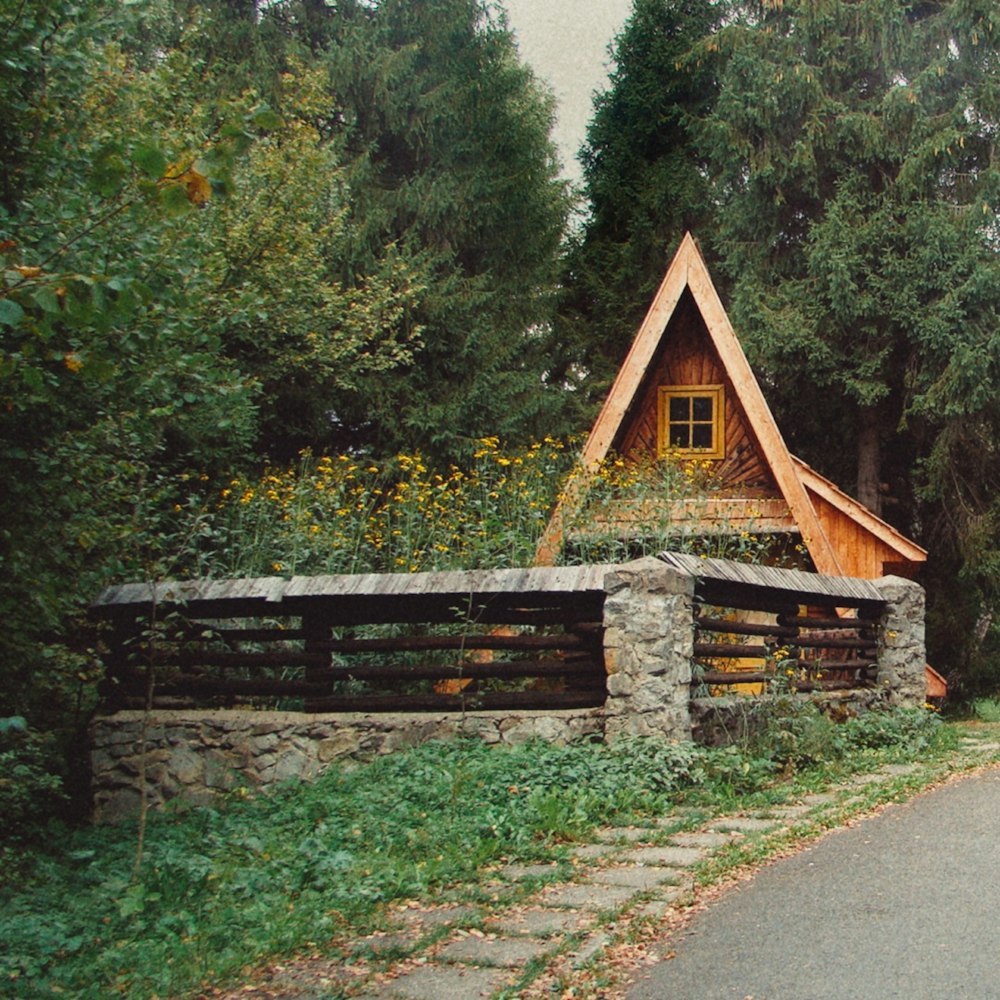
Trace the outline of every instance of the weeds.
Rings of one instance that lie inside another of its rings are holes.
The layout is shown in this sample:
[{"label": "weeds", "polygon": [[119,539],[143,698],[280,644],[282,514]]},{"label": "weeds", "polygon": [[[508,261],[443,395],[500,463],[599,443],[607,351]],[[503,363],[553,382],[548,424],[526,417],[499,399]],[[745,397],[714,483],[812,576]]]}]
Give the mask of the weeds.
[{"label": "weeds", "polygon": [[[460,884],[466,896],[476,894],[482,871],[500,860],[559,859],[567,842],[585,837],[595,825],[663,814],[680,801],[696,802],[706,810],[731,807],[734,796],[767,795],[786,764],[770,747],[712,749],[635,737],[610,746],[584,743],[560,747],[542,743],[492,749],[474,741],[429,744],[351,768],[333,768],[311,785],[292,784],[267,797],[232,796],[224,806],[150,816],[141,879],[129,883],[133,829],[50,830],[43,845],[22,854],[18,868],[7,867],[0,902],[0,979],[9,995],[25,997],[63,993],[78,997],[186,995],[233,977],[264,958],[376,929],[385,904],[402,898],[431,897]],[[842,768],[861,767],[899,755],[932,752],[947,741],[949,728],[926,716],[895,714],[844,726],[831,754]]]},{"label": "weeds", "polygon": [[494,437],[479,441],[464,468],[430,469],[420,454],[401,454],[382,464],[347,455],[314,457],[306,451],[296,467],[267,470],[259,480],[235,479],[222,490],[216,510],[212,568],[215,575],[234,576],[368,572],[411,572],[448,569],[495,568],[530,564],[537,540],[544,528],[561,479],[572,458],[564,442],[549,438],[519,451],[505,451]]}]

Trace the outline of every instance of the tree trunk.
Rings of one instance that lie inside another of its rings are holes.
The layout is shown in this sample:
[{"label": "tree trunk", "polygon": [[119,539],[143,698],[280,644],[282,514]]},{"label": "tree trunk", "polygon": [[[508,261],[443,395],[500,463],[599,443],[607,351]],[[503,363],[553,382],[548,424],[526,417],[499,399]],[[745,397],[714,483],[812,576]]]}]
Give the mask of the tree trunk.
[{"label": "tree trunk", "polygon": [[857,499],[877,515],[881,514],[882,502],[881,479],[881,455],[878,411],[876,406],[870,405],[861,407],[857,445]]}]

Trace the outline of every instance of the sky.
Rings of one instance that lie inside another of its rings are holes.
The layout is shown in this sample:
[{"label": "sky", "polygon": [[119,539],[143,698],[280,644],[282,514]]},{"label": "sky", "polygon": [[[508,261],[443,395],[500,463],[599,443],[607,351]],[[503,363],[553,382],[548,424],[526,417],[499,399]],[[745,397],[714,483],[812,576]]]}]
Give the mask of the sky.
[{"label": "sky", "polygon": [[579,181],[580,175],[576,154],[583,140],[591,112],[593,91],[605,87],[610,66],[608,47],[622,27],[631,9],[631,0],[503,0],[511,27],[516,35],[521,56],[552,89],[556,97],[558,119],[553,137],[559,149],[565,176]]}]

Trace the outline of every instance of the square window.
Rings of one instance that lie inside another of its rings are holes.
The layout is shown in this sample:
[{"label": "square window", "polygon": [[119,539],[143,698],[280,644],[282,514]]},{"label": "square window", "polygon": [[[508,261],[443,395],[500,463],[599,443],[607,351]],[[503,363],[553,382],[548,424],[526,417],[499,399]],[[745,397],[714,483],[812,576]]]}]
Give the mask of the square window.
[{"label": "square window", "polygon": [[713,409],[714,399],[710,397],[703,397],[699,396],[691,398],[692,420],[700,422],[711,422],[713,418]]},{"label": "square window", "polygon": [[720,385],[700,386],[660,386],[659,397],[659,451],[661,455],[668,452],[694,455],[712,459],[721,459],[724,455],[724,387]]}]

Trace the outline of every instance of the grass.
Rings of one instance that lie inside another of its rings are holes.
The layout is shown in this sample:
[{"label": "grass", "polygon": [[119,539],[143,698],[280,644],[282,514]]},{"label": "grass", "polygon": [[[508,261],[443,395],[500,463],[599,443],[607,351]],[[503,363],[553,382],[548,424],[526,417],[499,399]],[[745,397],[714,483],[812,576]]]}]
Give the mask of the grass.
[{"label": "grass", "polygon": [[34,845],[7,846],[0,904],[0,980],[10,996],[140,997],[187,996],[231,979],[271,956],[335,944],[380,928],[390,902],[414,898],[488,899],[489,868],[500,862],[564,859],[569,842],[586,838],[596,824],[641,822],[684,803],[709,814],[774,802],[793,792],[891,761],[938,758],[955,745],[955,728],[924,714],[900,713],[856,720],[836,728],[823,761],[803,753],[766,735],[757,746],[714,750],[650,739],[559,747],[539,743],[491,749],[475,742],[433,743],[352,768],[335,767],[312,785],[291,785],[270,796],[233,795],[223,806],[154,816],[147,831],[144,864],[137,878],[130,877],[135,845],[133,827],[45,831]]},{"label": "grass", "polygon": [[1000,698],[993,697],[989,698],[982,697],[974,699],[969,707],[971,717],[977,721],[987,723],[1000,723]]}]

